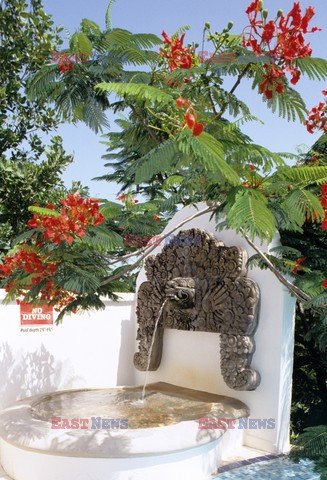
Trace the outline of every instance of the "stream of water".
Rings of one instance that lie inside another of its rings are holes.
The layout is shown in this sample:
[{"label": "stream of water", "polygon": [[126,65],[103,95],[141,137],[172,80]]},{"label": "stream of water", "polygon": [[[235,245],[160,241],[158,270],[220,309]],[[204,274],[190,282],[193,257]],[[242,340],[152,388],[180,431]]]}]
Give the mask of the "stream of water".
[{"label": "stream of water", "polygon": [[167,301],[167,299],[165,299],[158,313],[155,323],[154,331],[152,336],[151,343],[149,351],[147,367],[142,391],[141,402],[143,404],[145,400],[145,392],[148,379],[148,375],[151,361],[152,352],[154,344],[156,333],[161,316],[164,308]]}]

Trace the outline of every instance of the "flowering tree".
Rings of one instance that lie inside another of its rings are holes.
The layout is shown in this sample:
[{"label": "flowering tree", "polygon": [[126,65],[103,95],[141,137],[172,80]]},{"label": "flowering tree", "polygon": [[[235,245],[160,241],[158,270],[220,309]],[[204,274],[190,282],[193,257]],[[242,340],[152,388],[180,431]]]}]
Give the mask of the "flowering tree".
[{"label": "flowering tree", "polygon": [[[108,26],[103,33],[96,24],[82,22],[82,31],[74,37],[79,46],[85,41],[90,49],[106,48],[110,52],[126,49],[125,56],[116,72],[101,70],[90,60],[64,70],[58,65],[46,65],[30,82],[30,96],[46,95],[59,105],[64,117],[90,122],[89,113],[84,118],[79,102],[83,102],[85,113],[95,103],[100,109],[113,108],[115,112],[129,110],[128,115],[117,121],[122,131],[108,133],[108,159],[115,159],[114,172],[103,177],[123,185],[118,202],[97,203],[74,196],[64,201],[61,211],[32,209],[35,215],[29,225],[33,230],[19,241],[26,242],[19,250],[29,250],[39,257],[37,271],[30,271],[34,260],[19,252],[8,256],[1,271],[10,298],[21,295],[25,301],[35,302],[46,301],[64,308],[60,314],[80,308],[101,307],[100,295],[113,293],[118,287],[117,280],[125,278],[138,267],[155,246],[149,242],[136,251],[124,252],[122,240],[113,227],[118,220],[121,234],[134,233],[132,225],[143,225],[144,230],[162,227],[161,219],[169,217],[178,206],[204,202],[208,205],[191,218],[212,212],[221,228],[232,228],[241,233],[258,254],[252,261],[270,269],[303,305],[310,305],[324,315],[327,300],[325,278],[316,278],[314,288],[290,282],[285,273],[297,277],[302,267],[301,255],[288,258],[282,247],[267,255],[262,252],[259,242],[272,240],[276,232],[284,230],[300,232],[308,220],[325,229],[327,168],[321,161],[301,164],[301,160],[289,154],[272,152],[254,143],[241,130],[242,123],[255,120],[246,104],[236,97],[235,93],[243,78],[249,79],[269,109],[290,120],[299,120],[311,130],[324,128],[324,105],[309,116],[303,100],[293,87],[304,74],[312,78],[327,79],[327,61],[313,58],[307,37],[320,29],[309,26],[315,10],[309,6],[303,14],[298,1],[286,15],[279,11],[275,20],[270,19],[260,0],[254,0],[247,9],[248,23],[241,35],[231,35],[231,23],[220,33],[212,33],[209,24],[205,25],[204,36],[213,52],[209,59],[203,45],[198,55],[196,43],[185,45],[185,28],[170,37],[164,30],[162,43],[152,34],[134,34]],[[225,76],[235,76],[235,83],[229,91],[224,88]],[[146,64],[145,71],[128,71],[127,64]],[[241,61],[250,51],[255,55],[254,61]],[[159,53],[146,49],[160,43]],[[297,160],[293,167],[287,166],[286,159]],[[146,202],[136,202],[139,193]],[[188,219],[174,228],[179,229]]]}]

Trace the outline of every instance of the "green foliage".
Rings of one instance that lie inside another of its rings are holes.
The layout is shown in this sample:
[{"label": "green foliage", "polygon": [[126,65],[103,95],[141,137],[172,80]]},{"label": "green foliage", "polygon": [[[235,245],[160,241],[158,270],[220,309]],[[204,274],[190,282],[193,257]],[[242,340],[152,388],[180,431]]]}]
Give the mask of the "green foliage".
[{"label": "green foliage", "polygon": [[300,58],[296,60],[296,64],[303,74],[305,74],[312,80],[326,80],[327,76],[327,61],[326,59],[310,57],[306,57],[304,58]]},{"label": "green foliage", "polygon": [[[299,287],[313,298],[302,307],[297,306],[296,321],[293,384],[292,421],[292,427],[295,434],[302,432],[305,428],[321,424],[321,419],[327,418],[327,356],[327,326],[326,318],[327,304],[326,291],[321,283],[327,278],[327,261],[326,250],[327,232],[322,230],[320,222],[305,222],[302,226],[301,231],[297,232],[285,229],[281,231],[281,241],[287,248],[296,249],[298,255],[291,255],[291,250],[283,253],[282,258],[284,262],[292,259],[293,268],[296,258],[304,258],[300,265],[298,272],[291,272],[295,285]],[[315,187],[313,182],[323,183],[326,167],[326,146],[323,135],[304,157],[301,163],[307,166],[292,169],[288,172],[282,172],[282,177],[287,179],[291,175],[295,174],[294,180],[299,184],[305,184],[310,185],[310,194],[316,196],[320,194],[320,187]],[[319,165],[313,164],[310,159],[314,156],[319,157]]]},{"label": "green foliage", "polygon": [[267,207],[267,200],[263,194],[260,191],[251,189],[243,189],[236,194],[235,199],[228,213],[227,217],[229,226],[238,232],[242,229],[251,236],[252,240],[257,235],[262,242],[265,239],[272,240],[275,233],[275,223],[273,215]]},{"label": "green foliage", "polygon": [[327,480],[327,425],[317,425],[319,426],[305,428],[303,433],[299,436],[295,442],[295,446],[291,452],[291,458],[296,461],[298,461],[302,458],[307,458],[316,461],[315,471],[321,473],[321,480]]},{"label": "green foliage", "polygon": [[297,182],[297,186],[307,186],[311,184],[317,184],[319,185],[327,182],[327,166],[320,166],[310,167],[304,166],[300,167],[286,168],[288,167],[278,169],[276,176],[276,180],[288,180],[293,182]]},{"label": "green foliage", "polygon": [[44,143],[39,134],[49,134],[58,126],[59,122],[55,109],[49,108],[46,98],[27,99],[26,90],[29,78],[47,63],[52,52],[61,44],[60,29],[55,29],[50,17],[43,10],[41,1],[37,0],[25,1],[12,0],[2,2],[0,9],[0,30],[1,34],[0,53],[1,62],[0,77],[1,90],[0,99],[0,256],[7,252],[13,239],[26,229],[26,222],[30,216],[28,208],[31,204],[37,203],[41,204],[56,203],[64,196],[66,190],[61,179],[61,175],[68,164],[72,162],[72,157],[64,152],[60,136],[54,136],[49,146]]},{"label": "green foliage", "polygon": [[96,250],[103,252],[110,252],[118,250],[119,248],[123,248],[124,243],[122,236],[115,232],[108,229],[104,226],[100,226],[94,227],[89,227],[88,232],[84,238],[79,241],[82,243],[91,246]]},{"label": "green foliage", "polygon": [[157,147],[150,151],[147,155],[142,158],[138,160],[136,169],[135,174],[135,183],[138,184],[151,180],[152,177],[160,172],[166,172],[170,170],[171,166],[175,164],[178,159],[178,148],[177,144],[175,140],[167,140],[161,144]]},{"label": "green foliage", "polygon": [[300,226],[304,223],[307,218],[313,221],[316,219],[324,219],[324,210],[321,205],[317,197],[312,193],[308,190],[300,189],[295,189],[290,192],[285,199],[281,206],[286,212],[291,212],[291,216],[292,220]]},{"label": "green foliage", "polygon": [[126,97],[127,100],[132,99],[138,101],[143,101],[148,102],[151,104],[156,103],[165,105],[168,104],[174,104],[174,101],[172,97],[158,88],[142,84],[135,84],[131,83],[127,84],[115,83],[103,83],[98,85],[95,87],[101,91],[113,92],[122,97]]},{"label": "green foliage", "polygon": [[[135,74],[132,72],[124,72],[123,65],[146,65],[158,57],[157,53],[151,50],[153,46],[157,45],[161,42],[155,34],[134,34],[124,29],[112,28],[111,19],[111,11],[115,1],[111,0],[108,5],[105,17],[106,27],[103,32],[95,22],[88,19],[82,19],[79,30],[70,36],[70,48],[60,52],[69,55],[76,52],[91,55],[99,54],[100,58],[87,58],[83,62],[73,63],[71,71],[62,73],[57,64],[46,63],[28,82],[28,98],[33,101],[37,99],[44,102],[52,102],[56,105],[60,118],[73,124],[83,120],[96,134],[109,126],[105,111],[110,105],[105,91],[95,90],[94,87],[99,84],[118,81]],[[106,56],[102,62],[101,55]]]},{"label": "green foliage", "polygon": [[233,169],[226,162],[224,158],[224,151],[221,143],[208,133],[204,132],[198,137],[192,137],[190,140],[192,149],[195,156],[203,163],[205,168],[209,170],[215,171],[219,170],[222,176],[226,178],[230,183],[232,185],[238,185],[240,181],[239,177]]},{"label": "green foliage", "polygon": [[[59,204],[61,198],[65,196],[66,190],[61,179],[61,175],[63,170],[72,160],[71,156],[65,154],[59,137],[55,137],[52,141],[51,147],[45,150],[46,159],[40,162],[35,162],[31,160],[20,160],[18,155],[17,160],[3,158],[0,162],[0,219],[1,229],[3,233],[2,237],[2,244],[0,248],[0,255],[9,250],[11,243],[15,237],[26,230],[26,222],[31,216],[29,208],[32,204],[45,204],[50,203]],[[54,213],[50,210],[50,215]]]},{"label": "green foliage", "polygon": [[105,17],[105,22],[106,28],[108,31],[112,30],[112,24],[111,13],[113,6],[115,2],[115,0],[110,0],[107,7]]}]

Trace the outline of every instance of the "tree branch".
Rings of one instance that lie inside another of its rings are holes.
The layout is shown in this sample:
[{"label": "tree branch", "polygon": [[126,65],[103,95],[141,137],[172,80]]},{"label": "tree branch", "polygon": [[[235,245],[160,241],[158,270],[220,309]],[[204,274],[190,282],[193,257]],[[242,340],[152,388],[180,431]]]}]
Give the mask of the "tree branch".
[{"label": "tree branch", "polygon": [[310,296],[290,282],[283,276],[273,264],[262,250],[258,246],[253,243],[242,228],[240,230],[248,244],[254,249],[267,266],[282,284],[294,295],[302,302],[311,300]]},{"label": "tree branch", "polygon": [[251,64],[252,63],[248,63],[243,70],[239,75],[234,85],[229,92],[227,96],[227,100],[223,103],[219,112],[215,118],[215,120],[219,120],[221,118],[225,111],[227,107],[229,102],[229,98],[234,92],[240,83],[242,79],[248,70]]},{"label": "tree branch", "polygon": [[[141,257],[131,265],[127,266],[119,272],[109,277],[101,283],[101,287],[135,269],[158,245],[154,244],[154,245],[144,247],[135,252],[132,252],[112,262],[110,265],[121,262],[123,260],[130,258],[134,256],[139,256]],[[213,205],[215,206],[208,207],[186,218],[164,235],[162,237],[161,241],[163,240],[185,224],[194,219],[198,217],[213,211],[217,208],[217,204]]]}]

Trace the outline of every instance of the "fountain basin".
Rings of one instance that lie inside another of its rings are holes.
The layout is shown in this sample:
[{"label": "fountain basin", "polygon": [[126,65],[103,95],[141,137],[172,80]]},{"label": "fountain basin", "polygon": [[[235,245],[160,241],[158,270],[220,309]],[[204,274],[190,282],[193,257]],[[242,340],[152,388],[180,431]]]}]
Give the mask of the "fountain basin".
[{"label": "fountain basin", "polygon": [[[64,391],[25,399],[4,410],[0,415],[0,444],[1,462],[6,472],[15,480],[103,480],[150,480],[176,479],[201,480],[216,472],[223,450],[238,445],[241,441],[239,429],[199,429],[199,418],[204,417],[218,419],[236,419],[250,415],[247,406],[236,399],[159,382],[147,385],[145,405],[140,402],[142,387],[118,387],[110,389],[93,389]],[[73,419],[90,421],[77,424],[87,428],[73,428]],[[67,425],[63,419],[69,421],[69,428],[53,428]]]}]

